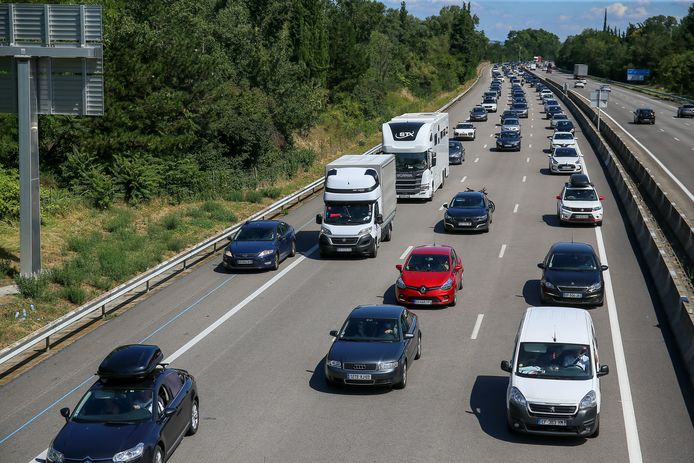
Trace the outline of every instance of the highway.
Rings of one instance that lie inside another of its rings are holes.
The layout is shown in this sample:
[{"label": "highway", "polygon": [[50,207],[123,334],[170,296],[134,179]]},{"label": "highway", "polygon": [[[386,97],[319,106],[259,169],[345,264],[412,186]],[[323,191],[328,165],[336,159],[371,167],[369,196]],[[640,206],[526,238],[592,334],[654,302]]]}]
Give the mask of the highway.
[{"label": "highway", "polygon": [[[577,134],[588,170],[599,193],[606,196],[603,227],[558,227],[555,197],[568,177],[547,175],[547,126],[534,90],[525,86],[532,113],[522,121],[523,151],[502,153],[493,151],[498,113],[479,124],[476,141],[465,142],[466,160],[462,166],[452,166],[444,187],[430,203],[399,202],[392,242],[383,243],[376,259],[319,259],[316,245],[319,227],[313,219],[322,208],[321,198],[312,199],[283,218],[298,230],[298,256],[285,261],[277,272],[235,274],[219,269],[220,257],[205,262],[123,314],[71,344],[0,389],[0,462],[25,463],[42,454],[64,422],[58,408],[73,407],[94,379],[93,374],[103,357],[119,344],[143,342],[158,344],[176,367],[188,369],[197,378],[201,404],[200,432],[182,442],[170,462],[318,462],[322,461],[491,462],[579,461],[584,462],[685,462],[694,460],[694,393],[683,372],[676,347],[609,186],[596,157],[578,129]],[[525,437],[509,433],[505,421],[505,393],[509,375],[499,369],[500,360],[510,359],[521,314],[530,305],[539,305],[539,270],[536,266],[554,241],[585,241],[599,250],[610,281],[606,306],[592,309],[602,363],[610,366],[610,374],[602,378],[601,435],[591,440]],[[409,370],[408,386],[405,390],[333,389],[324,384],[323,359],[330,345],[329,329],[337,329],[354,306],[369,303],[394,303],[395,268],[412,245],[451,244],[463,258],[465,285],[456,308],[418,309],[423,337],[423,356]],[[441,205],[467,186],[487,189],[497,208],[489,234],[444,234]],[[488,87],[490,77],[486,72],[479,82],[450,112],[451,128],[466,115]],[[507,79],[501,103],[510,89]]]},{"label": "highway", "polygon": [[[638,92],[615,85],[611,85],[608,107],[603,110],[619,124],[659,160],[683,186],[678,188],[685,193],[691,206],[694,202],[694,132],[694,118],[677,118],[677,104],[657,99]],[[573,88],[574,80],[572,75],[563,73],[545,74],[541,72],[541,77],[547,77],[561,84],[568,83],[569,88],[589,99],[590,92],[598,89],[602,83],[588,78],[586,88]],[[641,124],[633,124],[633,111],[638,108],[649,108],[655,110],[656,120],[655,125]]]}]

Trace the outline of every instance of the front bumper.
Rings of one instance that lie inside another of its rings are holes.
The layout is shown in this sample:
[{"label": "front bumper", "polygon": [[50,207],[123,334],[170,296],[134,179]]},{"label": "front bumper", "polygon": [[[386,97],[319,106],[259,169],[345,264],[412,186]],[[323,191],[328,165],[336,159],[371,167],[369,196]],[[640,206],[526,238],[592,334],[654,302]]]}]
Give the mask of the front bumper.
[{"label": "front bumper", "polygon": [[462,230],[483,230],[489,228],[489,219],[488,217],[483,220],[478,219],[473,217],[467,217],[457,218],[448,216],[450,217],[444,217],[444,226],[445,230],[449,231]]},{"label": "front bumper", "polygon": [[372,251],[374,241],[371,235],[368,234],[357,237],[329,236],[330,235],[320,234],[319,239],[319,244],[320,252],[324,254],[344,254],[348,255],[353,254],[366,255]]},{"label": "front bumper", "polygon": [[583,168],[582,164],[576,164],[572,163],[564,164],[558,164],[550,163],[549,168],[552,173],[573,173],[582,172]]},{"label": "front bumper", "polygon": [[505,144],[497,143],[496,146],[497,151],[519,151],[521,147],[520,143],[510,144]]},{"label": "front bumper", "polygon": [[396,286],[395,290],[396,294],[396,299],[399,304],[406,305],[443,306],[451,304],[455,299],[456,290],[454,284],[449,290],[433,289],[428,290],[424,293],[421,293],[418,289],[410,288],[401,289]]},{"label": "front bumper", "polygon": [[449,156],[449,164],[462,164],[463,160],[463,156],[461,155],[456,155],[454,156]]},{"label": "front bumper", "polygon": [[470,140],[474,139],[474,133],[470,132],[461,133],[459,132],[454,134],[455,138],[458,139],[466,140]]},{"label": "front bumper", "polygon": [[602,222],[603,216],[603,211],[589,211],[585,212],[567,211],[561,208],[559,216],[561,222],[568,223],[597,223]]},{"label": "front bumper", "polygon": [[[541,300],[546,303],[553,303],[575,305],[585,305],[589,306],[596,305],[601,305],[604,299],[604,287],[597,291],[593,292],[588,292],[584,290],[580,291],[581,297],[564,297],[561,291],[557,289],[549,289],[542,284],[540,285],[541,295]],[[580,293],[577,290],[575,294]]]},{"label": "front bumper", "polygon": [[[329,383],[338,384],[362,386],[385,386],[399,383],[402,379],[402,374],[401,367],[390,370],[383,371],[377,370],[354,370],[332,367],[325,364],[325,377]],[[371,379],[351,379],[349,375],[369,375]]]},{"label": "front bumper", "polygon": [[274,267],[275,253],[268,255],[261,258],[254,256],[249,257],[245,256],[236,256],[230,257],[223,254],[222,265],[228,270],[251,269],[268,269]]},{"label": "front bumper", "polygon": [[[555,436],[567,436],[586,437],[592,435],[599,424],[599,418],[596,406],[588,409],[578,411],[573,415],[556,415],[552,416],[535,414],[528,411],[527,407],[523,407],[513,402],[508,404],[507,409],[507,416],[510,427],[516,431],[532,434]],[[543,418],[560,419],[565,421],[565,425],[547,425],[539,424],[539,420]]]}]

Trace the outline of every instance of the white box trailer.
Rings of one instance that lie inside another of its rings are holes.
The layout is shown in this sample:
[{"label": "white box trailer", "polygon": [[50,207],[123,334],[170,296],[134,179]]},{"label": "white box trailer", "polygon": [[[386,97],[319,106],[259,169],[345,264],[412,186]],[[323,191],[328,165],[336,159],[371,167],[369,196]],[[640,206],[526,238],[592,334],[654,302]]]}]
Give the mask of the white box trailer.
[{"label": "white box trailer", "polygon": [[338,254],[365,254],[375,258],[381,242],[390,240],[396,211],[397,200],[396,193],[396,174],[395,157],[391,155],[344,155],[326,166],[324,195],[325,213],[317,215],[316,222],[322,225],[319,237],[319,246],[321,255]]}]

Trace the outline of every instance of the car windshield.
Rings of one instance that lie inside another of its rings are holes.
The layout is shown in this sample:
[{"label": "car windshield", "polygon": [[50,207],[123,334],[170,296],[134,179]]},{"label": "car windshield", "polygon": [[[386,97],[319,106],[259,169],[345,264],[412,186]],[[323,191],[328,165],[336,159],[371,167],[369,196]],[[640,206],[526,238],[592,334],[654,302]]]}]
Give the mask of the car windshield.
[{"label": "car windshield", "polygon": [[446,272],[450,270],[449,256],[445,254],[412,254],[405,265],[405,270],[417,272]]},{"label": "car windshield", "polygon": [[556,114],[553,116],[554,120],[564,120],[568,119],[568,116],[564,114]]},{"label": "car windshield", "polygon": [[573,123],[567,120],[560,120],[557,124],[557,128],[560,128],[569,129],[573,128]]},{"label": "car windshield", "polygon": [[485,112],[484,108],[473,108],[472,112],[477,114],[480,113],[480,114]]},{"label": "car windshield", "polygon": [[113,388],[89,390],[72,413],[72,420],[79,422],[141,422],[152,418],[153,395],[151,390],[145,389]]},{"label": "car windshield", "polygon": [[275,236],[275,226],[255,226],[245,226],[241,228],[233,240],[237,241],[272,241]]},{"label": "car windshield", "polygon": [[566,189],[564,196],[564,200],[585,201],[597,201],[598,197],[594,190],[590,189]]},{"label": "car windshield", "polygon": [[372,209],[372,205],[367,203],[347,204],[339,203],[326,204],[324,223],[328,224],[347,225],[351,225],[366,224],[371,222]]},{"label": "car windshield", "polygon": [[556,149],[553,155],[556,159],[556,157],[578,157],[576,150],[572,149]]},{"label": "car windshield", "polygon": [[580,344],[547,343],[537,342],[522,342],[518,354],[516,373],[520,376],[533,378],[556,379],[572,379],[583,380],[592,378],[591,352],[589,346]]},{"label": "car windshield", "polygon": [[500,134],[499,138],[506,139],[517,139],[520,137],[519,136],[518,132],[512,131],[502,131]]},{"label": "car windshield", "polygon": [[400,171],[415,170],[422,170],[427,169],[427,156],[426,152],[420,152],[418,153],[399,153],[395,154],[396,164],[396,170]]},{"label": "car windshield", "polygon": [[467,123],[459,123],[456,127],[456,128],[461,129],[471,129],[475,127],[471,124]]},{"label": "car windshield", "polygon": [[527,108],[525,104],[514,104],[513,107],[514,110],[525,110]]},{"label": "car windshield", "polygon": [[596,260],[592,254],[586,253],[556,252],[550,256],[546,268],[557,271],[594,271],[598,268]]},{"label": "car windshield", "polygon": [[487,104],[496,103],[496,101],[493,97],[491,98],[486,98],[484,99],[484,103]]},{"label": "car windshield", "polygon": [[400,333],[398,319],[356,318],[347,319],[340,332],[338,339],[346,341],[377,342],[392,342],[400,340]]},{"label": "car windshield", "polygon": [[506,118],[504,122],[505,125],[519,125],[519,120],[514,118]]},{"label": "car windshield", "polygon": [[555,134],[554,138],[560,140],[566,140],[573,139],[573,138],[572,134],[568,133],[558,133],[556,134]]},{"label": "car windshield", "polygon": [[449,207],[456,208],[480,208],[484,207],[484,202],[482,198],[477,195],[462,195],[454,198]]}]

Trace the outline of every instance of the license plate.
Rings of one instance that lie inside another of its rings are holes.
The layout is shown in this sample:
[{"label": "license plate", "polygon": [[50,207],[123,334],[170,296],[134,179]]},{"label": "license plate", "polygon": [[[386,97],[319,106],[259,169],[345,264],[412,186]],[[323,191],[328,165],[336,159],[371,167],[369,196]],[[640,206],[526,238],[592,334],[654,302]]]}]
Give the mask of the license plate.
[{"label": "license plate", "polygon": [[401,195],[403,194],[397,196],[400,198],[406,198],[404,199],[410,198],[411,195]]},{"label": "license plate", "polygon": [[415,305],[430,305],[432,304],[432,300],[423,300],[417,299],[413,301]]},{"label": "license plate", "polygon": [[583,294],[579,293],[574,293],[568,292],[570,293],[563,292],[562,295],[563,298],[581,298]]},{"label": "license plate", "polygon": [[346,379],[353,380],[370,380],[372,379],[372,375],[370,374],[348,374]]},{"label": "license plate", "polygon": [[241,265],[252,264],[253,262],[252,260],[244,259],[239,259],[238,261],[237,259],[237,264]]},{"label": "license plate", "polygon": [[458,222],[458,225],[461,226],[470,226],[473,224],[470,222]]},{"label": "license plate", "polygon": [[336,251],[339,252],[350,252],[353,250],[350,248],[336,248]]},{"label": "license plate", "polygon": [[574,216],[574,217],[578,219],[586,219],[590,218],[590,215],[584,214],[578,214]]},{"label": "license plate", "polygon": [[560,426],[567,426],[567,420],[563,419],[538,418],[537,423],[539,425]]}]

